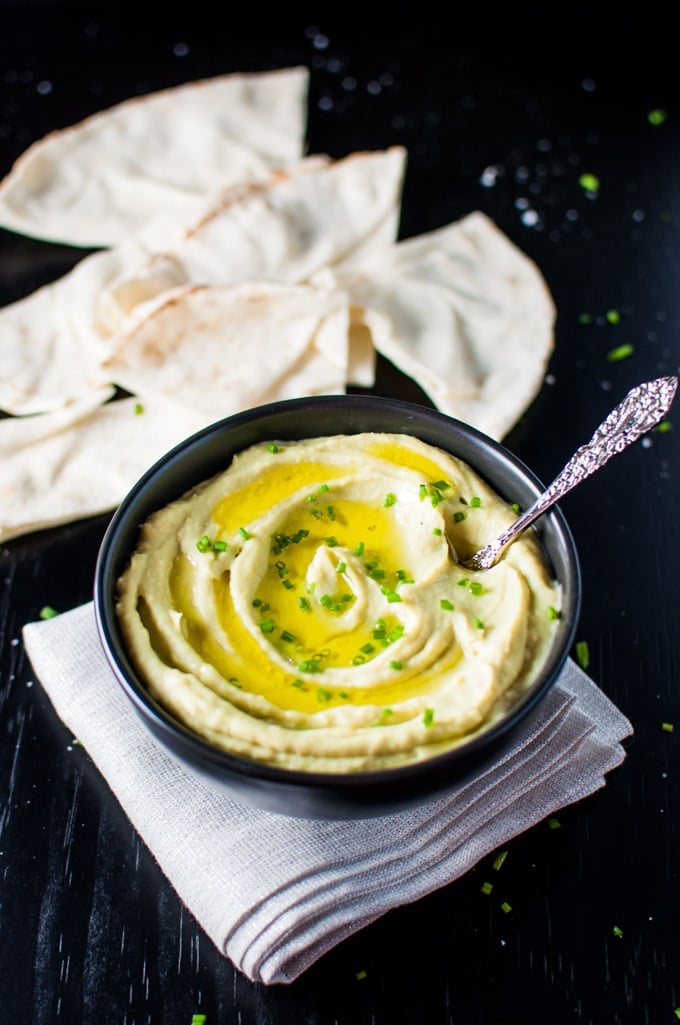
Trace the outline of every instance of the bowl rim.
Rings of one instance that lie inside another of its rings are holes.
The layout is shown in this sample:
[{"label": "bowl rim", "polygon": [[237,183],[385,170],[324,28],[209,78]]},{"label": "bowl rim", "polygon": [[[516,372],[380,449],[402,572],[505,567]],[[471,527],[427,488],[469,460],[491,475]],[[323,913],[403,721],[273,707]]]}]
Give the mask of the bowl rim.
[{"label": "bowl rim", "polygon": [[[573,645],[581,607],[582,577],[574,537],[558,504],[543,515],[535,528],[542,535],[549,525],[564,556],[569,587],[561,624],[561,641],[549,655],[546,671],[521,695],[509,710],[495,723],[441,753],[393,767],[342,773],[334,773],[285,768],[231,753],[216,746],[180,722],[152,696],[132,665],[119,630],[115,610],[115,586],[119,573],[113,570],[114,560],[122,558],[118,548],[122,530],[132,530],[131,516],[137,531],[147,516],[173,499],[148,504],[149,487],[178,463],[190,465],[192,453],[202,448],[207,442],[255,421],[263,421],[277,414],[300,413],[329,406],[343,410],[395,413],[413,426],[413,435],[420,437],[418,424],[453,431],[474,446],[490,451],[495,463],[501,463],[537,496],[545,487],[533,471],[505,445],[468,424],[438,410],[414,402],[369,394],[342,394],[287,399],[252,407],[218,420],[187,437],[154,462],[133,485],[114,512],[100,545],[95,567],[93,605],[99,640],[115,677],[138,712],[152,726],[154,734],[175,749],[178,741],[191,759],[214,773],[215,769],[242,780],[313,788],[350,794],[375,785],[393,788],[447,772],[448,765],[471,758],[501,743],[528,717],[559,677]],[[175,494],[176,498],[209,476],[199,473],[193,477],[184,473],[186,484]],[[326,434],[360,433],[342,429],[329,429]],[[443,442],[438,447],[462,459]],[[224,459],[226,467],[238,447]],[[474,465],[473,470],[485,478],[485,472]],[[134,549],[129,547],[125,551],[126,562]],[[149,506],[141,517],[137,510]],[[318,431],[308,437],[323,435]]]}]

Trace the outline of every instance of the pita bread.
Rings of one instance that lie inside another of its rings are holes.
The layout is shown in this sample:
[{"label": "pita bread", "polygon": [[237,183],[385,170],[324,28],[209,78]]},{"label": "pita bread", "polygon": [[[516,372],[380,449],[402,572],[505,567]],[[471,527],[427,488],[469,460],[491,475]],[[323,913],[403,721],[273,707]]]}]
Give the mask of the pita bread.
[{"label": "pita bread", "polygon": [[334,285],[346,292],[354,305],[361,308],[375,348],[420,385],[437,408],[500,440],[512,427],[539,391],[554,342],[555,306],[539,269],[482,212],[475,212],[449,226],[400,242],[378,258],[365,261],[361,269],[324,271],[313,280],[328,287]]},{"label": "pita bread", "polygon": [[116,347],[103,368],[117,385],[145,400],[152,395],[174,397],[214,421],[245,408],[292,395],[344,393],[348,368],[349,303],[343,294],[302,286],[258,283],[235,286],[189,286],[167,292],[151,311],[118,339]]},{"label": "pita bread", "polygon": [[103,403],[110,393],[99,392],[52,413],[26,418],[8,418],[0,421],[0,458],[2,462],[0,481],[0,542],[34,531],[105,512],[115,508],[145,470],[177,443],[207,424],[205,418],[196,410],[162,396],[152,396],[142,404],[134,397]]},{"label": "pita bread", "polygon": [[87,247],[106,247],[119,243],[137,231],[141,224],[160,214],[186,219],[198,211],[203,196],[233,184],[259,180],[273,169],[297,162],[304,154],[309,70],[301,66],[268,72],[219,76],[128,100],[40,140],[24,151],[0,185],[0,226],[39,239]]},{"label": "pita bread", "polygon": [[19,415],[53,410],[109,382],[102,365],[114,349],[116,337],[149,311],[146,305],[171,288],[208,284],[228,285],[251,281],[300,284],[324,266],[346,266],[388,249],[397,234],[405,157],[402,147],[356,155],[336,161],[313,157],[288,171],[274,174],[266,183],[231,189],[205,205],[205,214],[188,226],[160,220],[121,246],[88,255],[65,277],[0,310],[0,409]]}]

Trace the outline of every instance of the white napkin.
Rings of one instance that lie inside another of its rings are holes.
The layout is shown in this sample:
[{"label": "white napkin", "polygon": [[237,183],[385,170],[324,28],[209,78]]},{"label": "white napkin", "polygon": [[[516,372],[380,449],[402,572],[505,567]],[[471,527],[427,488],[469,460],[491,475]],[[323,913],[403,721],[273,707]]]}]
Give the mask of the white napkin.
[{"label": "white napkin", "polygon": [[477,781],[461,786],[457,793],[389,816],[357,821],[316,821],[288,818],[239,804],[189,775],[150,737],[115,680],[99,644],[91,602],[54,619],[24,626],[24,641],[31,663],[61,719],[85,747],[175,890],[216,945],[249,979],[267,984],[291,982],[337,943],[394,907],[412,902],[461,876],[487,854],[562,807],[585,797],[604,785],[604,776],[625,759],[621,741],[633,731],[630,723],[571,659],[535,720],[511,749]]}]

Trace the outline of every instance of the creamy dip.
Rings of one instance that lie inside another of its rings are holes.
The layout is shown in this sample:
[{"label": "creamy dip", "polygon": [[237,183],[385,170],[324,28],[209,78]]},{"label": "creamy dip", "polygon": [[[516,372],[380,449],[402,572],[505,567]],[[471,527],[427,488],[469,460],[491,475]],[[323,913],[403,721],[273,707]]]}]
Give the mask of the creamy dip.
[{"label": "creamy dip", "polygon": [[464,569],[459,561],[499,533],[517,515],[467,464],[408,435],[365,433],[259,444],[236,456],[228,469],[153,515],[142,528],[139,545],[120,581],[117,610],[132,659],[153,696],[178,719],[216,746],[241,756],[296,770],[339,773],[379,769],[427,758],[457,744],[495,721],[538,676],[560,620],[560,588],[551,576],[536,536],[530,531],[510,546],[498,566],[479,573]]}]

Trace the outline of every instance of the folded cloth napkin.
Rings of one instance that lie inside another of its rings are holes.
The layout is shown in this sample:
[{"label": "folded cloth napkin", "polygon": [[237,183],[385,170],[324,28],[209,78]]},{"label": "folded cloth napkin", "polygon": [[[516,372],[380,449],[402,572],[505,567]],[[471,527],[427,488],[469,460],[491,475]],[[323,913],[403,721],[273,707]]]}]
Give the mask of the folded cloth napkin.
[{"label": "folded cloth napkin", "polygon": [[605,774],[624,761],[623,739],[632,733],[631,724],[571,659],[534,720],[511,749],[478,779],[461,786],[456,793],[383,817],[349,822],[293,819],[241,805],[185,772],[149,735],[114,679],[99,643],[91,602],[53,619],[24,626],[24,641],[31,663],[61,719],[87,750],[175,890],[217,946],[251,981],[288,984],[337,943],[394,907],[412,902],[461,876],[487,854],[557,810],[603,787]]}]

